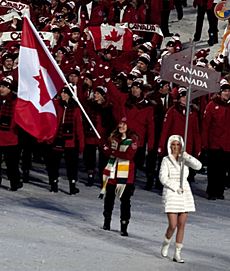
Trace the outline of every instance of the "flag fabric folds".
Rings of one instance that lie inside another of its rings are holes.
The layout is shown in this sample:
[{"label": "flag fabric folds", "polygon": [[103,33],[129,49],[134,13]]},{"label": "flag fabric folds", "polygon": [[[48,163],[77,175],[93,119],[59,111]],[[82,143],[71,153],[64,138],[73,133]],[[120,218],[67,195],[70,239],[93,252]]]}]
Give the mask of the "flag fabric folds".
[{"label": "flag fabric folds", "polygon": [[61,90],[65,83],[65,78],[62,72],[33,25],[29,18],[24,16],[21,44],[19,54],[19,60],[18,67],[19,73],[18,96],[15,112],[15,120],[17,124],[30,134],[35,137],[40,141],[50,140],[55,135],[57,127],[57,120],[55,108],[52,100],[57,93],[57,92]]},{"label": "flag fabric folds", "polygon": [[111,45],[113,45],[118,50],[128,51],[132,49],[132,31],[130,30],[126,27],[122,27],[114,26],[106,24],[102,24],[101,26],[94,26],[88,27],[89,33],[93,40],[95,50],[100,50],[106,48],[107,48]]}]

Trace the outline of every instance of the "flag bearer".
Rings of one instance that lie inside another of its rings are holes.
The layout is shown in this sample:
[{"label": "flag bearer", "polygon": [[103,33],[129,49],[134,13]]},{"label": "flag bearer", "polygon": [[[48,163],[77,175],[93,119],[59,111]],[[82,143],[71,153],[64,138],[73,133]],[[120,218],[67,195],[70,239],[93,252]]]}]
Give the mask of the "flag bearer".
[{"label": "flag bearer", "polygon": [[78,193],[79,189],[75,185],[78,179],[78,161],[79,153],[83,153],[84,143],[84,138],[82,121],[80,108],[79,108],[74,100],[73,100],[71,91],[66,85],[61,92],[61,98],[56,100],[55,106],[57,114],[58,128],[49,153],[47,158],[47,164],[49,179],[51,187],[51,192],[58,192],[58,182],[60,162],[63,155],[65,160],[66,165],[67,175],[69,181],[70,195]]}]

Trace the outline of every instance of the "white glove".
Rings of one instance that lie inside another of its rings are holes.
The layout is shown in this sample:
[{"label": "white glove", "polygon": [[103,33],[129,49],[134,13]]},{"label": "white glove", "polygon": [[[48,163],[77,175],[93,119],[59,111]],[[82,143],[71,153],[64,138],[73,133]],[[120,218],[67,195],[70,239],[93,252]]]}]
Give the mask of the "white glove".
[{"label": "white glove", "polygon": [[103,145],[103,150],[105,151],[109,149],[109,147],[105,145]]},{"label": "white glove", "polygon": [[191,155],[190,155],[186,152],[184,151],[182,155],[183,159],[187,160],[190,159]]},{"label": "white glove", "polygon": [[114,140],[112,140],[111,145],[111,149],[116,150],[118,146],[118,142],[117,142]]},{"label": "white glove", "polygon": [[183,189],[182,188],[179,188],[178,187],[177,192],[180,196],[183,192]]}]

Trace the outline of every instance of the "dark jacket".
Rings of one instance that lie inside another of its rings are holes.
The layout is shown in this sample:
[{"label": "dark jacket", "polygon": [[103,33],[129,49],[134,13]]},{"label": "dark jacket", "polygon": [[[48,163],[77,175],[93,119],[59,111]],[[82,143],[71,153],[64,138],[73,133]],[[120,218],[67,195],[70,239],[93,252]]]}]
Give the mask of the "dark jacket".
[{"label": "dark jacket", "polygon": [[18,138],[16,126],[14,116],[15,107],[16,103],[16,95],[10,92],[7,96],[0,96],[0,146],[8,146],[17,145],[18,143]]}]

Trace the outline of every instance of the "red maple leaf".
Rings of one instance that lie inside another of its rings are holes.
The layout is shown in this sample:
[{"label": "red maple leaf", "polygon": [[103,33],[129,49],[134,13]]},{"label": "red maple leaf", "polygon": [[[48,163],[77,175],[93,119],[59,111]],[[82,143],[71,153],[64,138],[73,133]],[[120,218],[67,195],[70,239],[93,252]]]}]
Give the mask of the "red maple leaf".
[{"label": "red maple leaf", "polygon": [[39,74],[38,76],[34,76],[35,80],[37,80],[39,84],[38,86],[40,89],[40,102],[41,106],[43,106],[51,100],[50,96],[46,87],[46,86],[41,70],[39,70]]},{"label": "red maple leaf", "polygon": [[118,35],[118,30],[117,32],[114,28],[111,32],[110,30],[110,35],[106,35],[105,38],[105,40],[110,41],[118,42],[122,37],[122,35]]}]

